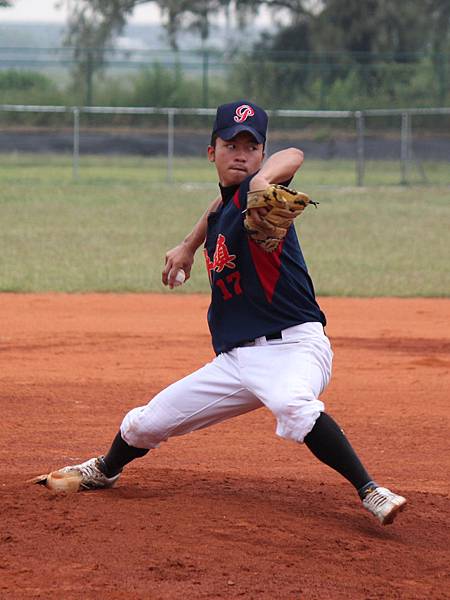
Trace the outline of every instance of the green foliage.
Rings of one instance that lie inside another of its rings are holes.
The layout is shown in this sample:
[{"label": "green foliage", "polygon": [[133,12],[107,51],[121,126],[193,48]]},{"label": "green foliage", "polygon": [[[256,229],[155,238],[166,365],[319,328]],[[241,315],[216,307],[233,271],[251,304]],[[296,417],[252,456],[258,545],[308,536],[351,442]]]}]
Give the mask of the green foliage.
[{"label": "green foliage", "polygon": [[[93,103],[93,78],[95,73],[104,68],[105,48],[123,28],[129,16],[137,5],[148,2],[157,4],[162,12],[171,47],[177,49],[177,33],[181,28],[198,30],[202,48],[207,48],[211,19],[221,13],[229,16],[234,11],[242,22],[264,5],[272,9],[274,16],[283,8],[290,16],[289,24],[270,34],[265,33],[262,40],[256,45],[252,62],[261,63],[264,72],[269,71],[269,82],[276,86],[282,107],[288,102],[286,86],[294,86],[296,93],[300,84],[306,93],[319,78],[321,87],[319,107],[323,107],[325,90],[339,81],[336,90],[342,88],[342,80],[348,77],[354,65],[362,65],[361,83],[363,95],[371,98],[377,93],[384,76],[395,74],[395,68],[385,72],[377,63],[383,54],[382,63],[397,65],[417,63],[418,57],[426,53],[432,56],[437,77],[443,81],[437,92],[436,104],[441,105],[446,102],[448,91],[446,81],[447,69],[441,65],[442,57],[450,48],[450,3],[446,0],[365,0],[323,0],[316,2],[309,0],[236,0],[229,2],[221,0],[80,0],[71,4],[67,42],[74,50],[77,66],[74,72],[76,85],[74,89],[88,106]],[[250,73],[247,68],[242,70],[250,76],[246,88],[264,98],[264,87],[257,81],[262,79],[262,73]],[[343,58],[334,64],[329,56],[337,50]],[[285,55],[285,51],[298,53],[289,60]],[[313,54],[322,55],[317,64]],[[169,89],[169,95],[176,95],[173,89]],[[297,55],[308,51],[309,56]]]},{"label": "green foliage", "polygon": [[115,34],[120,33],[125,24],[127,16],[131,13],[136,2],[116,0],[106,2],[102,0],[79,0],[70,4],[70,10],[65,45],[73,48],[75,63],[75,67],[73,71],[73,90],[78,98],[77,102],[89,105],[93,104],[93,78],[95,73],[102,70],[104,63],[106,46],[113,38]]},{"label": "green foliage", "polygon": [[280,60],[274,52],[262,56],[259,52],[252,55],[243,56],[232,66],[230,76],[230,86],[243,96],[252,98],[268,108],[291,108],[340,110],[354,110],[368,108],[378,108],[438,106],[445,105],[445,98],[447,91],[442,89],[446,79],[450,81],[449,62],[441,67],[442,73],[437,72],[434,64],[428,56],[417,57],[417,61],[398,63],[380,55],[376,63],[363,64],[342,55],[281,54],[284,60]]},{"label": "green foliage", "polygon": [[[66,41],[74,50],[73,83],[61,92],[54,86],[35,81],[29,89],[6,85],[0,87],[1,101],[13,103],[162,106],[212,106],[229,99],[229,89],[237,96],[249,97],[270,108],[352,109],[404,106],[445,106],[448,100],[450,73],[449,51],[450,7],[448,0],[401,0],[394,2],[387,0],[346,0],[322,0],[316,3],[309,0],[235,0],[231,3],[223,0],[82,0],[72,3]],[[262,37],[249,54],[231,53],[222,60],[212,54],[207,78],[199,63],[196,72],[183,53],[172,54],[173,65],[155,62],[137,75],[111,75],[114,65],[106,70],[106,48],[122,29],[136,5],[152,1],[160,7],[172,46],[177,47],[176,34],[180,29],[193,28],[199,32],[203,50],[208,47],[209,22],[219,14],[228,15],[236,13],[243,21],[265,4],[274,14],[282,8],[290,14],[289,23]],[[214,75],[214,60],[218,60],[218,76]]]},{"label": "green foliage", "polygon": [[[206,97],[210,107],[228,101],[230,88],[236,97],[248,97],[268,108],[284,108],[345,110],[375,108],[440,106],[446,94],[445,81],[450,79],[449,65],[443,65],[439,72],[430,56],[413,63],[379,62],[374,66],[339,61],[331,57],[332,63],[302,56],[297,62],[288,56],[282,62],[273,55],[257,58],[245,55],[235,57],[235,62],[228,65],[228,74],[219,77],[210,72],[206,85],[201,70],[193,71],[182,60],[168,67],[156,62],[134,74],[112,71],[108,76],[98,75],[92,81],[94,104],[101,106],[152,106],[193,107],[204,106]],[[70,84],[62,87],[60,81],[43,74],[30,71],[9,70],[0,72],[0,103],[11,104],[65,105],[84,104],[81,91]],[[16,115],[10,114],[8,123],[46,121],[43,117]],[[0,113],[0,121],[5,122],[6,116]],[[123,122],[133,121],[120,117]]]},{"label": "green foliage", "polygon": [[135,78],[131,95],[130,100],[135,106],[158,106],[162,107],[167,106],[172,107],[193,106],[201,100],[201,81],[197,80],[188,82],[183,74],[181,67],[177,65],[172,69],[164,68],[160,63],[156,63],[150,68],[146,68]]},{"label": "green foliage", "polygon": [[98,77],[95,81],[94,89],[95,91],[95,105],[102,106],[120,107],[127,106],[132,106],[131,97],[133,87],[136,76],[125,75],[127,76],[107,76]]},{"label": "green foliage", "polygon": [[24,91],[24,90],[29,91],[35,89],[46,91],[52,91],[56,88],[54,82],[48,77],[42,74],[31,71],[8,70],[4,71],[0,71],[0,90],[3,92],[7,90]]},{"label": "green foliage", "polygon": [[401,0],[395,3],[388,0],[346,0],[344,9],[342,0],[324,0],[324,8],[317,17],[314,24],[317,43],[324,50],[345,50],[351,53],[360,53],[361,59],[368,53],[389,52],[400,60],[404,59],[404,54],[424,50],[432,32],[424,32],[425,24],[430,22],[424,2]]},{"label": "green foliage", "polygon": [[41,73],[32,71],[12,70],[0,71],[0,103],[9,104],[60,104],[64,102],[63,95],[58,88],[55,81],[51,78]]},{"label": "green foliage", "polygon": [[[200,77],[184,74],[182,65],[176,64],[170,67],[165,67],[159,63],[154,63],[153,65],[140,70],[137,75],[129,75],[125,77],[113,76],[99,78],[95,86],[95,100],[97,105],[113,106],[160,107],[198,107],[203,105],[205,91]],[[219,104],[226,93],[225,88],[226,84],[223,80],[209,80],[208,91],[210,103]],[[131,123],[135,120],[133,116],[117,116],[117,121]],[[166,123],[165,116],[163,122]]]},{"label": "green foliage", "polygon": [[[268,88],[276,88],[281,107],[288,106],[289,95],[294,95],[295,101],[291,105],[308,104],[313,99],[314,108],[355,108],[354,98],[360,98],[359,108],[366,106],[415,106],[425,101],[425,105],[444,106],[448,98],[450,31],[450,4],[447,0],[401,1],[379,0],[346,0],[321,0],[320,10],[310,11],[312,3],[302,0],[287,2],[267,0],[255,4],[266,4],[275,10],[282,6],[292,14],[292,21],[271,34],[265,33],[248,59],[250,63],[260,63],[262,69],[253,75],[244,65],[241,76],[243,80],[249,73],[248,88],[258,94],[264,92],[261,82],[265,79]],[[419,71],[423,72],[422,81],[432,79],[432,86],[412,90],[409,83]],[[348,90],[350,103],[342,107],[342,95]],[[425,70],[430,70],[432,75],[425,74]]]},{"label": "green foliage", "polygon": [[[19,90],[28,89],[34,85],[36,77],[32,77],[30,73],[25,73],[11,70],[11,71],[0,72],[0,90],[19,89]],[[41,75],[38,75],[39,79],[43,79]]]}]

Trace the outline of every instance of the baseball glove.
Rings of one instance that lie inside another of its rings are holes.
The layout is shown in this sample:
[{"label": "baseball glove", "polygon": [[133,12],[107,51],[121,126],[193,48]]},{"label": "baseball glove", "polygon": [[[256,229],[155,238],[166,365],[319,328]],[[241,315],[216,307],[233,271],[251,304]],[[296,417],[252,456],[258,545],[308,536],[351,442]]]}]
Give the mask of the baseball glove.
[{"label": "baseball glove", "polygon": [[[272,252],[276,250],[279,244],[283,240],[295,218],[305,209],[308,204],[318,205],[310,199],[308,195],[281,185],[273,184],[262,190],[248,192],[246,215],[244,221],[244,226],[249,236],[267,252]],[[267,211],[264,215],[259,214],[259,220],[249,210],[264,207]]]}]

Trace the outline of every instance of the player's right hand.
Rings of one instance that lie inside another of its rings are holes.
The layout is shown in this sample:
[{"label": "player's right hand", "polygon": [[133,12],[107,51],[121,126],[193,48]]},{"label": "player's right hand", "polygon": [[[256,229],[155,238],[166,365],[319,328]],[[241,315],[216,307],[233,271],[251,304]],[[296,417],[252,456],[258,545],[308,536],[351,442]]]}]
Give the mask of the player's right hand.
[{"label": "player's right hand", "polygon": [[189,248],[185,242],[182,242],[167,252],[165,256],[165,266],[162,275],[162,283],[172,289],[175,285],[175,280],[176,274],[180,268],[185,272],[186,280],[189,279],[191,270],[194,260],[194,252]]}]

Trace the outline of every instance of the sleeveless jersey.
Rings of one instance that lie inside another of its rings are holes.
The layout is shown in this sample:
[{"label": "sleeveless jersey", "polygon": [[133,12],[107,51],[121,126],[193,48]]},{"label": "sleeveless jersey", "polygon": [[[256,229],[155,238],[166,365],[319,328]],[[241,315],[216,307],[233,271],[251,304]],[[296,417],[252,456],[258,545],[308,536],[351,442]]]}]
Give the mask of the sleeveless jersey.
[{"label": "sleeveless jersey", "polygon": [[246,341],[259,337],[272,334],[289,327],[307,322],[320,322],[325,326],[326,320],[316,301],[314,289],[300,246],[294,226],[290,227],[285,238],[275,252],[268,253],[248,237],[243,224],[251,175],[238,186],[221,187],[222,203],[218,209],[209,215],[204,251],[206,265],[212,291],[211,302],[208,312],[208,322],[214,349],[217,354],[228,351]]}]

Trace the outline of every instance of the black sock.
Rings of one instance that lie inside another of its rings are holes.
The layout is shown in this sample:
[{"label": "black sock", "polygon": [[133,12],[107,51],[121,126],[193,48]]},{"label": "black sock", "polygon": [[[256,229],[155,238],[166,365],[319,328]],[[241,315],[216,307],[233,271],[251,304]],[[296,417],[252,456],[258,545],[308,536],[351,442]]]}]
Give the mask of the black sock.
[{"label": "black sock", "polygon": [[362,464],[343,432],[334,420],[327,413],[321,413],[310,433],[305,437],[304,442],[309,449],[320,461],[329,466],[345,477],[357,490],[361,498],[378,486],[371,478]]},{"label": "black sock", "polygon": [[142,457],[148,453],[148,449],[137,448],[129,445],[123,440],[119,431],[113,441],[110,449],[103,459],[102,458],[100,469],[107,477],[112,477],[120,473],[125,465],[137,458]]}]

